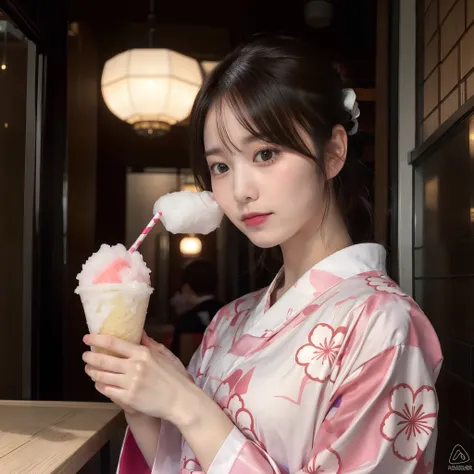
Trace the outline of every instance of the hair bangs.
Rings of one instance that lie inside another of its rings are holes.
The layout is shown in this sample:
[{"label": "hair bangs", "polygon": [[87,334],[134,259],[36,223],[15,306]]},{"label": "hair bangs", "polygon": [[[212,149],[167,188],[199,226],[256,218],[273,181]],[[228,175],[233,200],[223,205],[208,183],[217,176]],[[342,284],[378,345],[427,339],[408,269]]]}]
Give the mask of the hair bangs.
[{"label": "hair bangs", "polygon": [[[309,125],[309,120],[301,114],[296,113],[300,108],[291,106],[291,100],[283,94],[280,87],[274,87],[270,84],[266,84],[261,81],[253,82],[243,80],[238,84],[234,84],[230,91],[220,97],[218,109],[222,115],[222,110],[225,105],[230,108],[241,125],[252,135],[266,142],[275,144],[298,153],[311,159],[315,159],[315,152],[309,147],[304,135],[306,135],[312,139],[312,132]],[[223,120],[218,120],[217,127],[222,140],[233,148],[239,150],[231,141]],[[285,95],[291,95],[291,91],[287,90]]]},{"label": "hair bangs", "polygon": [[211,107],[215,107],[216,115],[216,124],[215,124],[220,141],[226,150],[230,155],[234,151],[240,152],[241,151],[237,145],[233,142],[231,137],[225,125],[224,114],[223,108],[228,104],[221,97],[216,104],[211,105]]}]

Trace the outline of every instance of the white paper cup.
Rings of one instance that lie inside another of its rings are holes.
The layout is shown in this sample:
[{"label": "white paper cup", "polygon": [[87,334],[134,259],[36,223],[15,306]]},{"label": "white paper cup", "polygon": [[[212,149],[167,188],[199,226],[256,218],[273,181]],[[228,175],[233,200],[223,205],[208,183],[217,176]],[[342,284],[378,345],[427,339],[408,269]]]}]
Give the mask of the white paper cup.
[{"label": "white paper cup", "polygon": [[74,291],[80,296],[86,318],[87,325],[90,333],[111,335],[137,344],[141,340],[150,297],[153,291],[151,287],[145,283],[131,282],[133,283],[101,284],[79,287]]}]

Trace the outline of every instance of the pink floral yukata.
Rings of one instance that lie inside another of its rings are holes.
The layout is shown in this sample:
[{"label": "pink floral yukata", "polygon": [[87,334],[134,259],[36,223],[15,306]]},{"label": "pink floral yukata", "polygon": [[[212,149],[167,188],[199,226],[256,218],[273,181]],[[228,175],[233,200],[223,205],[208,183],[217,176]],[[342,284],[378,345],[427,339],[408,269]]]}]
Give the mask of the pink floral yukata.
[{"label": "pink floral yukata", "polygon": [[[442,364],[442,355],[438,339],[432,325],[416,304],[385,273],[385,249],[377,244],[358,244],[339,251],[318,263],[306,273],[274,304],[270,306],[270,294],[282,275],[282,269],[268,288],[242,297],[223,308],[215,317],[206,332],[201,346],[194,355],[188,370],[198,385],[211,395],[233,422],[235,426],[219,450],[206,474],[341,474],[345,473],[418,474],[432,472],[436,447],[438,402],[434,386]],[[148,468],[129,430],[125,436],[117,474],[180,474],[203,473],[198,460],[174,425],[163,421],[153,469]]]}]

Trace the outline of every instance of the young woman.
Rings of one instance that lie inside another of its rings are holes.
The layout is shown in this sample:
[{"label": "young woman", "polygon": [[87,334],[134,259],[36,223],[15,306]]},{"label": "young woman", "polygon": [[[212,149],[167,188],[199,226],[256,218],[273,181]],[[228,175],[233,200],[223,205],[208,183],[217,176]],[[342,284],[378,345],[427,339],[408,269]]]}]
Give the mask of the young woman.
[{"label": "young woman", "polygon": [[353,198],[347,136],[357,130],[358,109],[353,90],[344,90],[334,69],[308,46],[296,40],[281,38],[257,38],[227,56],[207,79],[196,100],[191,119],[193,160],[201,185],[211,191],[226,215],[255,245],[264,248],[280,246],[283,257],[283,267],[268,288],[242,297],[221,309],[207,329],[202,344],[187,370],[163,347],[144,335],[141,346],[99,335],[86,335],[85,343],[117,352],[121,358],[85,352],[86,369],[99,391],[124,408],[129,426],[117,470],[121,474],[174,474],[205,473],[210,474],[391,473],[429,473],[433,467],[436,440],[438,404],[434,386],[443,360],[436,332],[418,306],[385,273],[386,250],[378,244],[354,244],[346,222],[352,207],[347,198]]}]

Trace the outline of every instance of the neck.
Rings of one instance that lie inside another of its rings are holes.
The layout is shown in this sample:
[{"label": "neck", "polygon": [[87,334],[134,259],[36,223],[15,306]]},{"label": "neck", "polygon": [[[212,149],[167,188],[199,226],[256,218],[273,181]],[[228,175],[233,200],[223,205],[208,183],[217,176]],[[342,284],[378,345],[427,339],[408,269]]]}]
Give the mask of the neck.
[{"label": "neck", "polygon": [[339,212],[334,206],[330,208],[321,226],[319,218],[316,223],[311,221],[289,240],[281,245],[284,265],[284,281],[282,293],[295,284],[297,280],[311,268],[323,259],[336,252],[351,245],[352,242],[347,229]]}]

